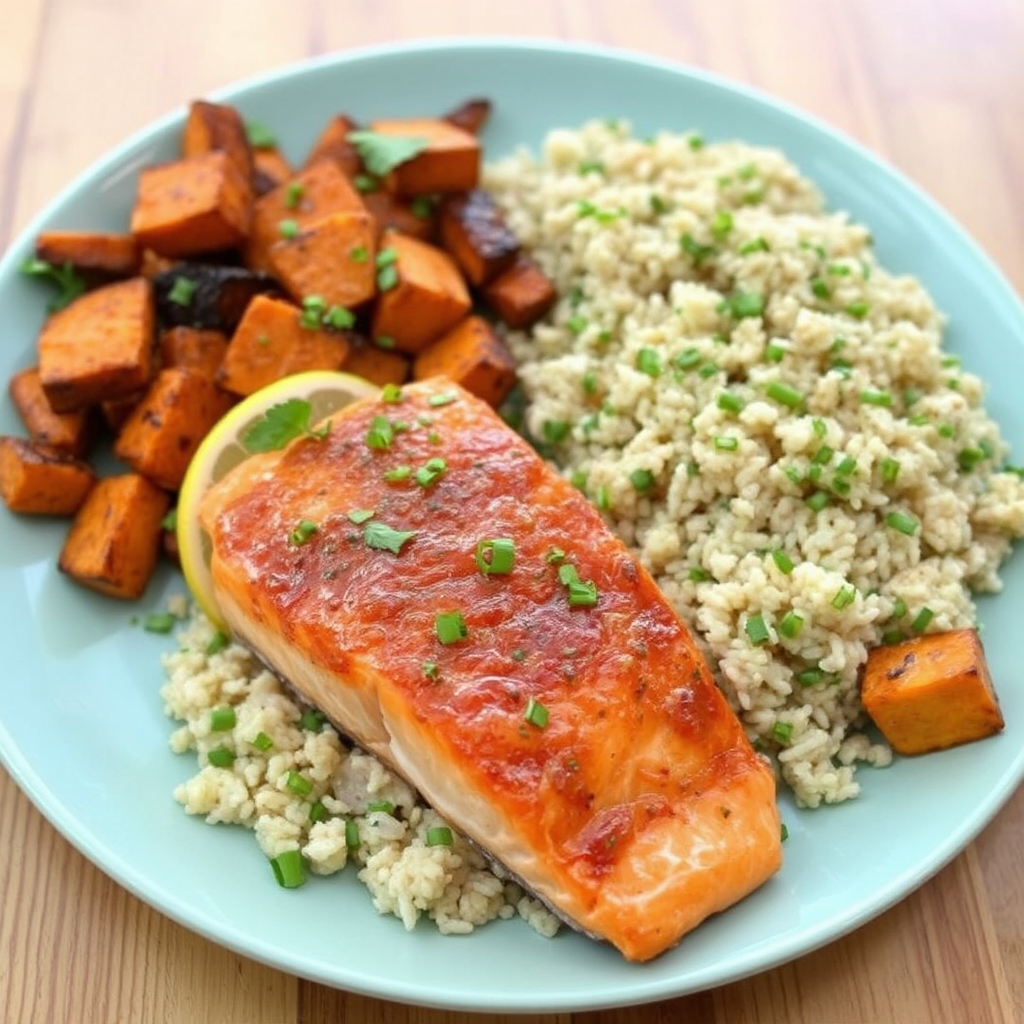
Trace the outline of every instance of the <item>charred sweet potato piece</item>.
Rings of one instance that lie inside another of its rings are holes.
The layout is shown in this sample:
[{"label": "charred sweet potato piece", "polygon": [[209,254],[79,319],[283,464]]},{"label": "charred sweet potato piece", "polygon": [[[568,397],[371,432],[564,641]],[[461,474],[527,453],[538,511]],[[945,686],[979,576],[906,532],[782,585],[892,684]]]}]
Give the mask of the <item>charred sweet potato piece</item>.
[{"label": "charred sweet potato piece", "polygon": [[131,231],[140,244],[163,256],[188,256],[232,248],[243,243],[249,234],[253,203],[251,183],[227,152],[212,150],[174,162],[143,168],[140,173],[136,200],[131,217]]},{"label": "charred sweet potato piece", "polygon": [[383,245],[378,254],[378,263],[386,253],[392,257],[393,281],[380,282],[380,290],[372,316],[372,335],[379,345],[383,337],[389,339],[397,350],[414,354],[419,352],[461,320],[470,311],[471,301],[465,282],[451,258],[439,248],[395,232],[390,232],[382,238]]},{"label": "charred sweet potato piece", "polygon": [[114,446],[114,454],[138,473],[167,490],[175,490],[180,486],[189,462],[208,431],[230,408],[235,400],[208,378],[179,367],[171,367],[160,371],[121,429]]},{"label": "charred sweet potato piece", "polygon": [[153,336],[154,314],[150,282],[141,276],[89,291],[49,318],[44,325],[38,340],[40,384],[54,411],[67,412],[132,393],[146,386],[153,372]]},{"label": "charred sweet potato piece", "polygon": [[468,193],[449,196],[442,202],[439,219],[439,232],[441,243],[453,258],[472,285],[478,287],[484,285],[512,265],[520,249],[519,240],[507,225],[504,214],[489,193],[479,188]]},{"label": "charred sweet potato piece", "polygon": [[78,510],[95,481],[95,473],[87,462],[69,456],[48,445],[13,437],[0,437],[0,496],[12,511],[24,514],[70,516]]},{"label": "charred sweet potato piece", "polygon": [[161,541],[161,522],[170,504],[170,495],[138,473],[128,473],[98,480],[91,489],[75,517],[59,557],[58,569],[80,584],[115,598],[134,599],[142,595],[157,563]]},{"label": "charred sweet potato piece", "polygon": [[[247,395],[289,374],[316,369],[340,369],[348,355],[349,343],[344,334],[318,327],[304,312],[288,301],[259,296],[252,301],[232,338],[217,377],[219,385],[237,395]],[[312,325],[303,326],[304,320]]]},{"label": "charred sweet potato piece", "polygon": [[290,163],[280,150],[275,146],[254,148],[253,153],[254,168],[253,175],[253,187],[257,196],[262,195],[285,183],[294,177],[295,172]]},{"label": "charred sweet potato piece", "polygon": [[480,316],[470,315],[416,357],[413,367],[413,377],[418,380],[444,375],[496,408],[511,391],[516,379],[515,362],[504,341],[487,321]]},{"label": "charred sweet potato piece", "polygon": [[432,242],[436,234],[437,213],[435,203],[427,197],[422,196],[406,199],[379,189],[363,194],[363,201],[367,209],[376,221],[378,237],[391,229],[427,242]]},{"label": "charred sweet potato piece", "polygon": [[408,379],[410,371],[409,359],[397,351],[382,348],[362,338],[352,338],[348,354],[340,369],[382,386],[386,384],[402,384]]},{"label": "charred sweet potato piece", "polygon": [[31,440],[47,445],[68,456],[82,459],[88,452],[94,439],[96,423],[95,409],[85,408],[65,413],[54,412],[43,390],[38,369],[30,366],[16,373],[9,382],[9,393]]},{"label": "charred sweet potato piece", "polygon": [[273,272],[294,300],[300,304],[306,296],[321,296],[329,306],[356,307],[368,302],[376,293],[376,231],[374,222],[368,213],[343,212],[334,214],[316,222],[292,237],[278,242],[270,250],[270,259]]},{"label": "charred sweet potato piece", "polygon": [[333,161],[321,159],[294,178],[260,197],[255,203],[250,235],[244,250],[244,261],[250,269],[266,271],[271,269],[270,250],[294,227],[300,231],[336,213],[366,213],[366,208],[358,192]]},{"label": "charred sweet potato piece", "polygon": [[1004,724],[977,630],[961,629],[948,632],[930,634],[892,645],[875,648],[870,653],[862,675],[862,700],[866,711],[895,750],[902,754],[911,755],[940,750],[986,737],[1000,731]]},{"label": "charred sweet potato piece", "polygon": [[179,262],[153,277],[153,285],[157,316],[162,326],[186,326],[200,329],[222,331],[229,334],[235,329],[249,303],[255,295],[280,292],[279,285],[270,275],[236,266],[194,262]]},{"label": "charred sweet potato piece", "polygon": [[238,111],[230,105],[213,103],[201,99],[191,102],[182,137],[182,156],[192,157],[211,152],[224,152],[235,165],[243,178],[251,183],[254,170],[254,161],[244,122]]},{"label": "charred sweet potato piece", "polygon": [[465,101],[443,115],[443,119],[472,134],[478,134],[484,127],[491,114],[492,106],[491,101],[483,98],[474,98]]},{"label": "charred sweet potato piece", "polygon": [[384,179],[389,191],[408,196],[467,191],[476,187],[479,179],[481,163],[481,145],[474,135],[443,119],[422,118],[381,120],[371,123],[370,130],[379,135],[418,140],[424,143],[424,148],[414,156],[394,168]]},{"label": "charred sweet potato piece", "polygon": [[482,295],[485,301],[506,324],[515,329],[524,329],[532,325],[549,310],[558,296],[553,284],[536,263],[524,253],[520,253],[510,267],[501,273],[482,288]]},{"label": "charred sweet potato piece", "polygon": [[163,332],[160,337],[160,354],[163,367],[175,367],[189,370],[214,381],[227,349],[228,337],[222,331],[200,329],[189,327],[173,327]]},{"label": "charred sweet potato piece", "polygon": [[35,253],[38,258],[56,266],[70,265],[91,285],[134,276],[139,272],[141,253],[136,239],[132,235],[82,231],[50,231],[40,233],[36,240]]},{"label": "charred sweet potato piece", "polygon": [[309,168],[322,159],[329,159],[350,180],[362,171],[362,163],[356,148],[348,139],[349,133],[358,128],[357,123],[346,115],[336,115],[330,119],[320,135],[314,143],[306,157],[304,167]]}]

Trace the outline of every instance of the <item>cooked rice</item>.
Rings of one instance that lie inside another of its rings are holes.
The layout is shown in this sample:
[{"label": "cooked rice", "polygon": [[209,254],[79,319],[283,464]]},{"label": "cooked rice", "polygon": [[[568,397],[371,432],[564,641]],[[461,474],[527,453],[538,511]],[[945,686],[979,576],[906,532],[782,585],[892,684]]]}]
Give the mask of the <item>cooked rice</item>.
[{"label": "cooked rice", "polygon": [[[890,274],[876,262],[868,229],[825,207],[820,193],[780,152],[733,142],[703,145],[698,138],[664,133],[642,141],[625,124],[596,122],[548,134],[539,159],[524,151],[488,168],[486,185],[506,209],[511,226],[560,291],[556,309],[529,332],[510,335],[526,400],[526,426],[570,477],[603,509],[610,525],[636,551],[698,637],[728,698],[757,744],[775,758],[798,803],[809,808],[857,796],[856,763],[889,764],[890,748],[865,735],[857,673],[872,647],[897,636],[969,626],[976,620],[970,592],[999,590],[998,566],[1024,531],[1024,480],[1003,468],[1009,451],[982,406],[983,384],[942,348],[943,318],[918,280]],[[911,518],[912,536],[886,522],[893,510]]]}]

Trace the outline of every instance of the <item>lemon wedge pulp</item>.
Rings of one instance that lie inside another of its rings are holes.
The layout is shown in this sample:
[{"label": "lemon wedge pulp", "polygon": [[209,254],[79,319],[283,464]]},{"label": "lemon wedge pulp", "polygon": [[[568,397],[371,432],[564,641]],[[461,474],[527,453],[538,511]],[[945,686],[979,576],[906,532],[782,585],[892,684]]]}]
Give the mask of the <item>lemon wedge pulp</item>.
[{"label": "lemon wedge pulp", "polygon": [[273,406],[295,399],[307,400],[311,406],[310,424],[314,424],[353,402],[380,393],[378,386],[360,377],[337,371],[310,371],[283,378],[245,398],[228,412],[207,434],[190,463],[179,492],[176,521],[176,533],[181,565],[187,585],[200,608],[221,629],[225,625],[215,596],[210,568],[211,550],[210,538],[200,526],[198,509],[205,492],[250,455],[241,442],[251,428]]}]

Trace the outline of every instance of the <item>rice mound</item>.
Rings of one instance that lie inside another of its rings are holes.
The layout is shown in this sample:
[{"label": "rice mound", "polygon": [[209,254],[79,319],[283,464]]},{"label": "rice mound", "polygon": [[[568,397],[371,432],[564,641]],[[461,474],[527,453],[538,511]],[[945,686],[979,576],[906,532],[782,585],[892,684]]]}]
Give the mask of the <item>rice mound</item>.
[{"label": "rice mound", "polygon": [[869,232],[842,212],[827,211],[819,191],[778,151],[732,142],[704,144],[699,137],[666,133],[639,140],[623,122],[594,122],[547,135],[539,158],[524,150],[489,167],[484,180],[526,248],[554,282],[560,297],[553,311],[529,331],[509,334],[525,400],[525,427],[563,471],[602,509],[610,526],[634,549],[693,631],[755,744],[772,756],[799,804],[808,808],[857,796],[857,762],[886,766],[892,752],[866,733],[857,676],[870,648],[908,636],[975,624],[972,592],[999,590],[998,567],[1024,529],[1024,480],[1005,465],[1009,449],[983,407],[983,384],[942,347],[943,318],[918,280],[890,274],[876,261]]},{"label": "rice mound", "polygon": [[[244,647],[217,633],[205,616],[176,599],[169,610],[184,621],[175,651],[164,656],[165,681],[160,691],[167,714],[182,723],[172,734],[170,744],[175,753],[196,755],[199,770],[176,788],[173,795],[189,814],[202,816],[208,824],[236,824],[252,829],[262,851],[271,859],[288,850],[299,850],[310,873],[331,876],[352,862],[378,913],[396,915],[410,931],[424,915],[444,934],[466,934],[493,920],[521,917],[543,936],[554,936],[560,923],[548,909],[505,875],[452,827],[452,844],[430,845],[428,830],[450,826],[421,800],[414,790],[373,757],[346,744],[331,725],[298,700]],[[213,710],[231,708],[235,717],[229,729],[214,729]],[[231,764],[223,767],[210,763],[211,750],[228,750]],[[357,829],[358,843],[349,844],[349,822]],[[293,772],[305,780],[297,793]]]}]

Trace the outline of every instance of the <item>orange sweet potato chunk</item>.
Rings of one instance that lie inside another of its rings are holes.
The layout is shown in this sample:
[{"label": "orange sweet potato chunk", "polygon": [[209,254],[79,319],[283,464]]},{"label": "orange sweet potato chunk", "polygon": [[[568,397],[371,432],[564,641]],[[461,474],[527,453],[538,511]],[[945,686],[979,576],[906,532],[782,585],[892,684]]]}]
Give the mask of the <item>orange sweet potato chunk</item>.
[{"label": "orange sweet potato chunk", "polygon": [[451,258],[439,248],[396,232],[389,232],[383,238],[377,261],[386,253],[393,255],[394,281],[382,286],[375,305],[372,321],[372,333],[375,340],[387,339],[400,351],[416,354],[458,323],[470,311],[471,299],[464,280]]},{"label": "orange sweet potato chunk", "polygon": [[155,568],[160,550],[162,529],[161,522],[170,504],[169,494],[139,474],[128,473],[101,479],[94,484],[76,515],[62,549],[58,563],[59,569],[80,584],[112,597],[129,600],[141,597]]},{"label": "orange sweet potato chunk", "polygon": [[232,337],[217,377],[219,386],[238,395],[247,395],[287,375],[313,369],[336,370],[342,368],[351,346],[344,334],[322,328],[302,326],[303,311],[291,303],[261,295],[252,300]]},{"label": "orange sweet potato chunk", "polygon": [[272,272],[292,298],[299,303],[307,296],[321,296],[329,306],[356,307],[368,302],[376,293],[376,229],[372,218],[366,212],[340,212],[319,220],[293,237],[279,241],[271,247],[269,254]]},{"label": "orange sweet potato chunk", "polygon": [[501,273],[482,288],[482,295],[485,301],[506,324],[515,329],[524,329],[532,325],[549,310],[556,300],[557,294],[553,284],[534,261],[521,252],[510,267]]},{"label": "orange sweet potato chunk", "polygon": [[13,437],[0,437],[0,496],[11,510],[19,513],[37,515],[71,516],[78,510],[95,481],[95,473],[88,463],[71,457],[47,445]]},{"label": "orange sweet potato chunk", "polygon": [[349,133],[358,127],[355,121],[345,115],[336,115],[330,119],[307,155],[304,166],[308,168],[321,160],[326,159],[334,163],[347,178],[352,179],[362,171],[362,163],[356,148],[348,139]]},{"label": "orange sweet potato chunk", "polygon": [[402,384],[408,379],[410,372],[410,364],[408,358],[396,351],[381,348],[363,339],[359,339],[351,344],[348,354],[341,368],[346,372],[363,378],[381,386],[388,384]]},{"label": "orange sweet potato chunk", "polygon": [[254,168],[254,160],[244,122],[238,110],[229,105],[197,100],[191,103],[182,136],[182,156],[191,157],[214,151],[224,152],[235,165],[242,176],[251,182]]},{"label": "orange sweet potato chunk", "polygon": [[254,190],[257,195],[262,195],[285,183],[294,177],[295,171],[283,153],[275,146],[254,148],[253,152],[254,172],[253,171]]},{"label": "orange sweet potato chunk", "polygon": [[369,128],[377,134],[424,141],[425,146],[418,154],[394,168],[385,179],[387,189],[399,194],[409,196],[468,191],[476,187],[479,181],[481,165],[481,144],[474,135],[443,119],[429,118],[377,120]]},{"label": "orange sweet potato chunk", "polygon": [[146,386],[154,370],[153,345],[154,306],[150,281],[141,276],[89,291],[46,320],[38,340],[39,372],[41,386],[52,408],[58,412],[67,412],[130,394]]},{"label": "orange sweet potato chunk", "polygon": [[143,168],[140,173],[136,202],[131,215],[131,232],[140,245],[162,256],[186,256],[232,248],[242,244],[249,233],[253,207],[251,183],[228,153],[221,150],[211,150],[175,162]]},{"label": "orange sweet potato chunk", "polygon": [[489,193],[479,188],[470,192],[447,197],[441,206],[439,222],[441,244],[452,256],[471,284],[478,287],[486,283],[508,268],[515,260],[520,248],[518,239],[508,226],[503,213]]},{"label": "orange sweet potato chunk", "polygon": [[876,648],[870,652],[862,677],[862,700],[866,710],[895,751],[908,755],[937,751],[990,736],[1003,728],[1004,723],[977,631],[971,628],[917,637],[898,644]]},{"label": "orange sweet potato chunk", "polygon": [[515,383],[516,373],[514,360],[504,341],[487,321],[480,316],[470,315],[417,356],[413,368],[414,379],[424,379],[435,376],[447,377],[496,408],[503,401]]},{"label": "orange sweet potato chunk", "polygon": [[99,281],[130,277],[139,272],[141,253],[136,239],[132,235],[82,231],[49,231],[41,233],[36,239],[35,253],[38,258],[56,266],[72,265],[76,271],[88,280]]},{"label": "orange sweet potato chunk", "polygon": [[65,413],[58,413],[53,410],[43,390],[37,367],[28,367],[14,374],[9,383],[9,393],[31,440],[50,446],[64,454],[80,459],[88,453],[95,435],[96,417],[92,407]]},{"label": "orange sweet potato chunk", "polygon": [[177,367],[190,370],[213,381],[227,351],[228,339],[224,333],[216,330],[179,326],[165,330],[160,337],[160,350],[161,362],[164,367]]}]

